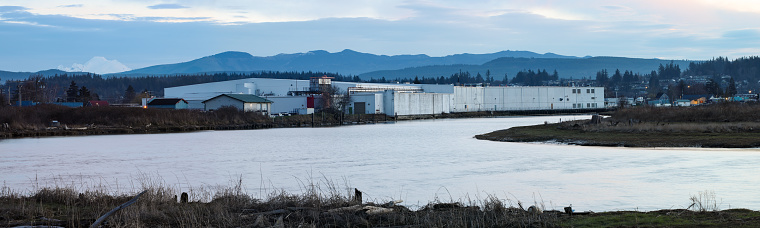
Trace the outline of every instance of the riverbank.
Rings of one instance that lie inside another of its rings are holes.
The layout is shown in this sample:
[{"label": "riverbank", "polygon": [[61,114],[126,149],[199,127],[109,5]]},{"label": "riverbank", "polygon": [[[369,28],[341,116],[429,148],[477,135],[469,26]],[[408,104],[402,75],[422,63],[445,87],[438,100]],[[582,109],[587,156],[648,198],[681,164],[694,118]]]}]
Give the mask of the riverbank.
[{"label": "riverbank", "polygon": [[335,126],[386,123],[405,120],[429,119],[465,118],[504,116],[531,115],[572,114],[600,110],[540,111],[484,112],[446,113],[436,115],[390,116],[382,114],[362,114],[318,113],[311,115],[277,116],[272,118],[255,113],[241,111],[234,108],[225,108],[213,111],[188,110],[150,109],[119,107],[92,107],[72,108],[55,105],[44,104],[31,107],[0,107],[0,139],[32,137],[92,135],[129,134],[150,134],[188,132],[208,130],[238,130],[280,128],[313,127],[331,127]]},{"label": "riverbank", "polygon": [[474,136],[478,139],[496,141],[517,142],[550,142],[590,146],[654,147],[694,147],[717,148],[751,148],[760,147],[760,105],[756,104],[736,103],[691,107],[645,107],[622,109],[609,113],[610,117],[591,120],[570,121],[555,123],[547,123],[540,125],[516,127]]},{"label": "riverbank", "polygon": [[192,192],[186,196],[164,187],[151,187],[138,194],[111,195],[100,191],[78,191],[66,188],[43,188],[29,195],[18,194],[4,187],[0,193],[0,226],[10,227],[21,226],[88,227],[108,212],[134,199],[134,203],[104,218],[103,227],[641,227],[757,227],[760,223],[760,212],[746,209],[715,210],[693,206],[688,209],[672,209],[647,212],[629,211],[607,212],[581,212],[567,213],[565,208],[559,210],[547,209],[540,205],[524,205],[518,201],[514,206],[511,201],[490,197],[478,201],[460,202],[431,202],[417,210],[398,205],[398,201],[380,202],[369,202],[362,200],[360,192],[340,194],[336,188],[321,189],[317,186],[309,185],[304,194],[292,194],[280,191],[272,193],[264,199],[258,199],[246,194],[237,186],[218,191],[209,201],[195,200],[202,193]]}]

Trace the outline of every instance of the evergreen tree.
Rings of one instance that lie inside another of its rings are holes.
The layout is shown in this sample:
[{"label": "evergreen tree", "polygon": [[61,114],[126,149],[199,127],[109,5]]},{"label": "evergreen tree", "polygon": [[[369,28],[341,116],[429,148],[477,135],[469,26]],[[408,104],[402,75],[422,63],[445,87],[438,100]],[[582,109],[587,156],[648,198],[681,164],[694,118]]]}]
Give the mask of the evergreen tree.
[{"label": "evergreen tree", "polygon": [[722,93],[720,86],[714,79],[709,79],[705,86],[706,88],[707,93],[711,94],[715,96],[720,96]]},{"label": "evergreen tree", "polygon": [[485,80],[484,79],[479,72],[478,72],[475,79],[475,83],[483,83]]},{"label": "evergreen tree", "polygon": [[75,102],[79,101],[79,88],[74,81],[71,81],[71,83],[69,86],[69,87],[66,92],[66,101],[69,102]]},{"label": "evergreen tree", "polygon": [[79,95],[77,98],[77,100],[85,103],[89,102],[91,99],[91,92],[87,88],[86,86],[82,86],[79,90]]},{"label": "evergreen tree", "polygon": [[596,81],[599,86],[605,86],[608,84],[609,80],[608,74],[606,69],[604,69],[602,70],[597,72],[596,77]]},{"label": "evergreen tree", "polygon": [[664,79],[670,79],[679,78],[681,74],[680,66],[674,64],[672,60],[670,63],[664,66],[661,63],[658,68],[658,72],[659,78]]},{"label": "evergreen tree", "polygon": [[626,70],[623,75],[623,79],[622,81],[626,84],[632,83],[632,82],[636,81],[635,77],[633,73],[633,72]]},{"label": "evergreen tree", "polygon": [[661,87],[656,72],[653,71],[650,75],[649,83],[647,89],[648,97],[651,98],[655,98],[657,94],[661,92]]},{"label": "evergreen tree", "polygon": [[735,82],[733,77],[731,77],[729,83],[728,87],[726,90],[726,97],[733,97],[736,93],[737,95],[737,90]]},{"label": "evergreen tree", "polygon": [[620,84],[622,81],[622,76],[619,70],[620,69],[616,69],[615,74],[611,77],[610,81],[610,85],[612,86],[616,86]]},{"label": "evergreen tree", "polygon": [[6,93],[8,93],[1,88],[0,89],[0,107],[2,107],[6,106],[8,101],[6,97]]},{"label": "evergreen tree", "polygon": [[136,93],[132,85],[129,85],[124,94],[123,97],[122,103],[129,103],[135,98],[136,94]]}]

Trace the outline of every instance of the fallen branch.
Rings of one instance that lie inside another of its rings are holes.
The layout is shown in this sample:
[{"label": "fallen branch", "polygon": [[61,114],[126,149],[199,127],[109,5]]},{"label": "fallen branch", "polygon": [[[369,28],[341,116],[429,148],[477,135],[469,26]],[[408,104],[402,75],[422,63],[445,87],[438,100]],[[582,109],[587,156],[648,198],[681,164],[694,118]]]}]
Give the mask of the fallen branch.
[{"label": "fallen branch", "polygon": [[121,209],[122,209],[136,202],[139,197],[143,194],[147,192],[149,190],[145,190],[134,197],[134,198],[123,204],[118,206],[105,214],[96,220],[90,227],[90,228],[94,228],[99,226],[100,222],[101,223],[110,216],[114,213]]}]

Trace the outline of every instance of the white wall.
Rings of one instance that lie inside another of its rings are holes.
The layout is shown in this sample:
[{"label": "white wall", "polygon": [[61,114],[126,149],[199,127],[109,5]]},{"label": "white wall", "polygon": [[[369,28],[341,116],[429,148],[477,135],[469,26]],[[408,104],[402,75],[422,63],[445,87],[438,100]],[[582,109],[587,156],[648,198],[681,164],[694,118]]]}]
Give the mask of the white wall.
[{"label": "white wall", "polygon": [[385,104],[386,102],[385,108],[389,107],[388,102],[391,102],[392,110],[385,109],[388,115],[423,115],[447,113],[452,112],[450,111],[451,105],[451,100],[452,94],[430,93],[403,93],[393,92],[393,93],[384,93]]},{"label": "white wall", "polygon": [[205,110],[215,110],[225,106],[230,106],[235,107],[243,111],[245,107],[243,105],[244,103],[238,100],[230,98],[225,96],[221,96],[211,100],[204,102],[205,106]]},{"label": "white wall", "polygon": [[380,114],[385,113],[384,109],[383,94],[381,93],[360,93],[351,95],[351,102],[349,106],[353,109],[355,114],[360,114],[360,113],[356,113],[356,102],[364,102],[365,109],[365,113],[361,113],[362,114]]},{"label": "white wall", "polygon": [[[198,84],[183,86],[164,88],[164,97],[178,97],[193,100],[205,100],[221,94],[254,94],[262,97],[268,94],[268,96],[287,96],[288,91],[304,90],[308,90],[309,84],[309,80],[276,79],[264,78],[250,78],[244,79],[216,82]],[[341,85],[345,87],[349,85]]]},{"label": "white wall", "polygon": [[483,109],[484,95],[484,87],[465,87],[456,86],[454,89],[454,93],[451,99],[451,112],[459,112],[480,111]]},{"label": "white wall", "polygon": [[205,100],[186,100],[188,103],[188,109],[205,109],[205,106],[203,102]]},{"label": "white wall", "polygon": [[452,112],[489,111],[532,110],[546,110],[585,109],[604,108],[604,87],[462,87],[456,86],[452,98]]},{"label": "white wall", "polygon": [[307,108],[307,97],[303,96],[280,96],[276,97],[264,97],[273,102],[271,106],[271,113],[279,113],[283,112],[292,113],[297,113],[298,111],[297,109]]},{"label": "white wall", "polygon": [[439,85],[437,84],[420,84],[421,88],[427,93],[454,93],[454,86],[450,84]]}]

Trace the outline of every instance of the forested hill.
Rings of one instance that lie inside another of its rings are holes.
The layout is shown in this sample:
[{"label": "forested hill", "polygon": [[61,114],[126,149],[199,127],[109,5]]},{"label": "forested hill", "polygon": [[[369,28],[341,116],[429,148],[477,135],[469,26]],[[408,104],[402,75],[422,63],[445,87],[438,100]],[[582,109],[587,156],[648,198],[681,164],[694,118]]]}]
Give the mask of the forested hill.
[{"label": "forested hill", "polygon": [[462,64],[482,64],[495,59],[503,57],[550,58],[560,59],[565,58],[579,58],[570,56],[564,56],[551,53],[541,54],[525,51],[504,51],[486,54],[459,54],[440,57],[432,57],[425,55],[396,55],[392,56],[363,53],[347,49],[340,52],[332,53],[325,51],[311,51],[306,53],[286,54],[264,57],[259,57],[243,52],[225,52],[182,63],[159,65],[118,73],[124,75],[143,75],[150,74],[155,75],[168,74],[236,71],[240,72],[263,71],[310,71],[333,72],[345,75],[355,75],[372,71],[400,69],[411,67],[431,65]]},{"label": "forested hill", "polygon": [[[50,102],[66,97],[66,91],[73,81],[77,86],[89,88],[93,97],[89,99],[99,100],[105,100],[114,103],[122,103],[125,92],[130,85],[135,92],[145,92],[162,98],[164,88],[194,84],[249,78],[266,78],[289,79],[298,79],[307,80],[311,77],[327,76],[332,77],[339,81],[349,81],[358,80],[358,77],[353,77],[321,72],[254,72],[252,73],[227,73],[195,74],[163,76],[124,77],[104,76],[93,74],[63,74],[45,77],[40,76],[32,77],[28,77],[27,83],[33,83],[37,81],[37,85],[44,85],[44,90],[28,91],[35,86],[28,85],[24,86],[24,97],[31,98],[37,102]],[[17,92],[15,84],[12,84],[14,96]],[[28,94],[26,93],[40,92],[42,94]]]},{"label": "forested hill", "polygon": [[4,71],[0,70],[0,83],[1,83],[7,80],[25,80],[34,75],[46,77],[51,76],[66,74],[71,75],[86,75],[86,72],[67,72],[55,69],[46,70],[35,72],[14,72]]},{"label": "forested hill", "polygon": [[518,72],[528,70],[545,69],[550,71],[556,70],[561,78],[572,78],[576,79],[585,78],[593,78],[599,70],[606,69],[613,72],[616,69],[625,70],[629,70],[635,73],[640,73],[645,74],[658,69],[659,66],[668,64],[672,62],[684,69],[693,61],[677,60],[643,59],[635,58],[611,57],[571,58],[523,58],[505,57],[493,60],[480,65],[470,65],[466,64],[450,65],[439,65],[407,68],[398,70],[391,70],[377,71],[358,75],[362,80],[366,80],[382,78],[398,78],[433,77],[448,76],[460,72],[469,72],[474,74],[479,73],[483,74],[488,71],[494,78],[503,78],[505,74],[510,78],[514,77]]},{"label": "forested hill", "polygon": [[750,57],[744,57],[731,61],[724,57],[717,58],[703,62],[690,64],[688,68],[684,73],[686,75],[699,75],[722,76],[726,75],[731,76],[737,81],[746,80],[752,83],[757,82],[760,78],[760,56],[752,56]]}]

